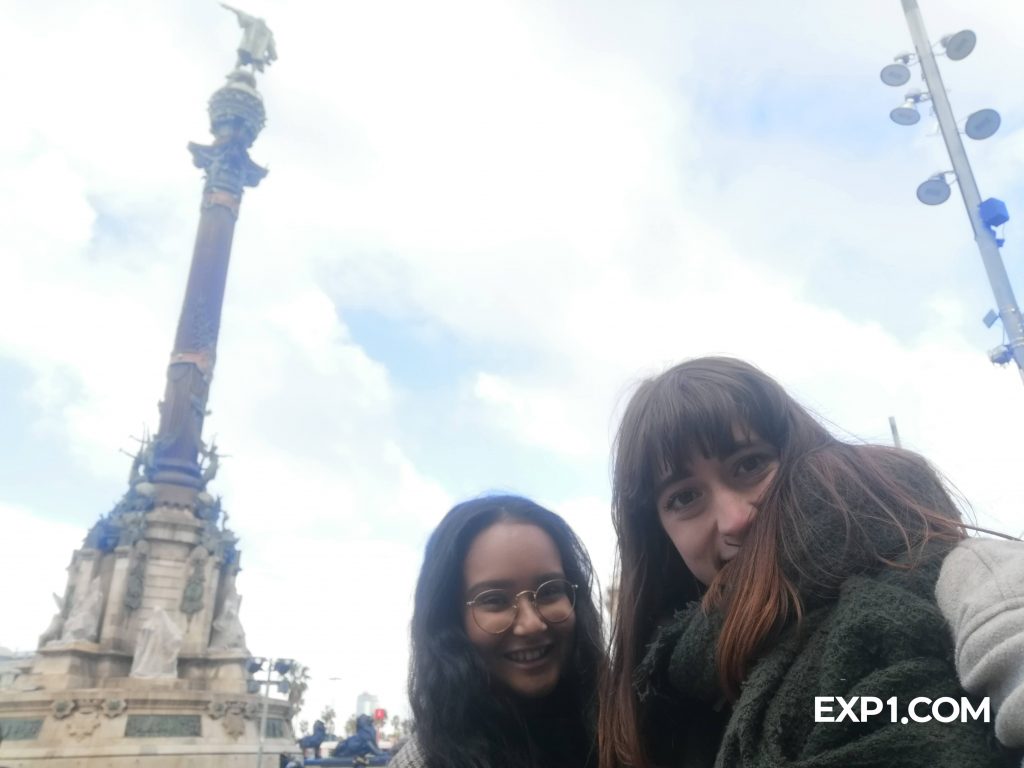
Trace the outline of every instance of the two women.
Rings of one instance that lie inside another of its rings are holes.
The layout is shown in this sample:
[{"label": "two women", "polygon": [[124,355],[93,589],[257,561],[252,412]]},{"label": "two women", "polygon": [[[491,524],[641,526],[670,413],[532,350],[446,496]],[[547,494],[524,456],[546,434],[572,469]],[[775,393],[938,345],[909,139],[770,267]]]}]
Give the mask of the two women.
[{"label": "two women", "polygon": [[[934,472],[915,454],[879,446],[851,445],[836,440],[766,375],[739,360],[709,358],[687,362],[642,385],[626,409],[616,445],[613,491],[621,567],[610,673],[604,686],[599,726],[601,766],[994,766],[1007,764],[983,722],[903,722],[915,697],[961,699],[947,626],[934,602],[935,581],[944,558],[964,536],[960,515]],[[565,766],[593,764],[595,690],[604,665],[589,563],[579,542],[559,517],[523,499],[505,497],[470,501],[453,509],[431,537],[416,594],[410,693],[418,728],[416,744],[399,754],[397,766]],[[862,721],[821,719],[839,712],[838,698],[877,697],[887,708]]]}]

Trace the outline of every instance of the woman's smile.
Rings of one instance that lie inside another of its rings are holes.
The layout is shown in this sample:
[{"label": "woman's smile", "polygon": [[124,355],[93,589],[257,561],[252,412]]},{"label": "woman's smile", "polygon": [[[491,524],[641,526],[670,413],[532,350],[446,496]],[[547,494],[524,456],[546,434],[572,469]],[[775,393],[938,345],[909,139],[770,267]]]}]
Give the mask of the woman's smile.
[{"label": "woman's smile", "polygon": [[504,654],[507,659],[517,664],[525,666],[535,665],[539,661],[546,661],[553,647],[552,643],[521,650],[511,651]]}]

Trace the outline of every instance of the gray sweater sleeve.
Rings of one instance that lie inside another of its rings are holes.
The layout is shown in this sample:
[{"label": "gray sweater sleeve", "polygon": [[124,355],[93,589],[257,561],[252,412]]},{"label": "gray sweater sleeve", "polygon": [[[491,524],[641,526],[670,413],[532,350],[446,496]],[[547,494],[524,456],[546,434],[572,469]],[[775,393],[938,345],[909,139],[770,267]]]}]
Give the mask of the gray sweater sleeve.
[{"label": "gray sweater sleeve", "polygon": [[1024,542],[993,539],[969,539],[958,545],[945,560],[936,587],[937,602],[954,634],[957,672],[965,689],[973,694],[990,697],[997,739],[1010,748],[1024,747]]},{"label": "gray sweater sleeve", "polygon": [[422,752],[415,736],[413,736],[398,752],[388,763],[389,768],[426,768],[426,759]]}]

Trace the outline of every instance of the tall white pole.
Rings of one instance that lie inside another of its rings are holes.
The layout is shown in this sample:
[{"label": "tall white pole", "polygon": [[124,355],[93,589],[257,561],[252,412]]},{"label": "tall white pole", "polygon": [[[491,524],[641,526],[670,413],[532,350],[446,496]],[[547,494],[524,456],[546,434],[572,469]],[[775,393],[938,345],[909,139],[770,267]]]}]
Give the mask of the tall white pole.
[{"label": "tall white pole", "polygon": [[997,310],[1008,338],[1006,346],[1017,366],[1024,381],[1024,323],[1014,295],[993,233],[982,220],[979,208],[981,198],[925,28],[922,16],[916,0],[901,0],[925,81],[972,227],[977,245],[997,304]]}]

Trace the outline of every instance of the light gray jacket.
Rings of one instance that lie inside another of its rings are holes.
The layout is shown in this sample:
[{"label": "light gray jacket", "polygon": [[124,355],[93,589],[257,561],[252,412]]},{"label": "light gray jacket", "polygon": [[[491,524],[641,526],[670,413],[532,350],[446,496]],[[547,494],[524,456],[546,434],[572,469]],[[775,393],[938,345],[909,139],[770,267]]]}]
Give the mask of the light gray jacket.
[{"label": "light gray jacket", "polygon": [[426,761],[415,736],[412,736],[401,748],[395,756],[388,763],[389,768],[426,768]]},{"label": "light gray jacket", "polygon": [[964,688],[973,695],[990,696],[997,739],[1010,748],[1024,748],[1024,542],[976,538],[961,543],[945,559],[936,588],[937,602],[954,633],[957,670]]}]

